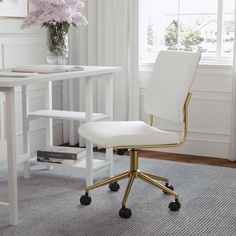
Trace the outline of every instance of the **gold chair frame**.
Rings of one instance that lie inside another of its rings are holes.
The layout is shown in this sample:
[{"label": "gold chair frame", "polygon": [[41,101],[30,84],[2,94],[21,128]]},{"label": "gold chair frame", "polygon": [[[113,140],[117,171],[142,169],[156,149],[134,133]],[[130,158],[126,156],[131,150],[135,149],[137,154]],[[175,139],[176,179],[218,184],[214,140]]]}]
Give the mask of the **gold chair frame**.
[{"label": "gold chair frame", "polygon": [[[175,197],[175,201],[178,202],[179,195],[177,192],[173,191],[169,188],[168,189],[169,179],[164,177],[163,177],[144,172],[140,171],[138,168],[138,150],[141,149],[157,148],[176,147],[181,146],[185,141],[187,136],[188,130],[188,107],[192,94],[188,93],[184,104],[183,111],[183,129],[181,137],[178,143],[174,143],[157,145],[131,146],[117,146],[112,148],[117,149],[130,149],[130,171],[126,172],[105,180],[99,182],[85,188],[86,197],[88,196],[88,192],[93,189],[122,180],[128,178],[129,178],[128,184],[123,198],[122,204],[122,208],[125,208],[127,200],[135,178],[139,177],[141,179],[154,186]],[[149,115],[149,123],[152,127],[154,119],[153,115]],[[166,185],[161,184],[154,180],[164,181]]]}]

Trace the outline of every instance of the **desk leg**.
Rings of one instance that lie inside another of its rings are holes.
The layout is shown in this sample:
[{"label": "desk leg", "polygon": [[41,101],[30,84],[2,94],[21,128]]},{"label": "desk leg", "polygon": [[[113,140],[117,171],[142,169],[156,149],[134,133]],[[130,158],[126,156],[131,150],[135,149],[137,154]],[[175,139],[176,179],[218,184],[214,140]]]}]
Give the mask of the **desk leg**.
[{"label": "desk leg", "polygon": [[[111,73],[106,79],[106,85],[105,89],[106,95],[106,114],[110,114],[110,119],[112,122],[113,118],[113,88],[114,90],[113,83],[113,76]],[[109,177],[112,177],[113,175],[113,150],[111,147],[110,149],[106,149],[106,160],[109,161],[110,165],[109,171],[108,173]]]},{"label": "desk leg", "polygon": [[[52,118],[48,118],[47,120],[46,118],[46,145],[52,146],[53,144],[53,120]],[[46,89],[45,98],[45,105],[46,109],[51,110],[52,110],[52,81],[48,82]]]},{"label": "desk leg", "polygon": [[86,141],[86,187],[87,187],[93,184],[93,143],[92,143],[88,141]]},{"label": "desk leg", "polygon": [[[93,92],[92,79],[88,77],[85,80],[85,108],[86,118],[86,122],[92,121],[93,105]],[[86,186],[92,185],[93,183],[93,143],[86,141]]]},{"label": "desk leg", "polygon": [[[48,118],[47,120],[46,118],[46,145],[48,146],[52,146],[53,144],[53,120],[52,118]],[[45,105],[46,109],[51,110],[52,110],[52,81],[48,82],[45,93]],[[46,167],[48,170],[52,170],[53,168],[53,166],[47,164]]]},{"label": "desk leg", "polygon": [[14,88],[9,88],[9,89],[6,93],[6,109],[7,131],[7,142],[8,164],[8,181],[9,203],[9,223],[12,225],[17,225],[18,223],[18,208],[17,187],[17,179],[16,158],[16,139],[15,118],[15,99]]},{"label": "desk leg", "polygon": [[[75,109],[75,94],[74,92],[75,80],[69,80],[69,109],[70,111],[74,111]],[[69,136],[69,144],[73,146],[74,145],[76,145],[76,140],[75,125],[75,121],[71,120],[69,122],[69,131],[70,129]]]},{"label": "desk leg", "polygon": [[30,164],[30,157],[31,159],[30,152],[30,139],[29,135],[30,135],[29,129],[30,127],[28,118],[29,108],[29,101],[27,87],[28,86],[24,85],[22,87],[22,111],[23,129],[23,153],[26,154],[27,154],[27,159],[24,163],[24,178],[30,178],[31,173]]}]

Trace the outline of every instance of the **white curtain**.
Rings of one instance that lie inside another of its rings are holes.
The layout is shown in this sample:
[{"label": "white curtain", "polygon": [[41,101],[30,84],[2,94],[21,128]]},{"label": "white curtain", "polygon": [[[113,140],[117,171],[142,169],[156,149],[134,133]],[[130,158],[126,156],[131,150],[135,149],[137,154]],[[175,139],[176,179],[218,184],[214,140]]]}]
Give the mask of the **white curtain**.
[{"label": "white curtain", "polygon": [[[138,32],[139,24],[139,0],[85,0],[86,8],[84,9],[88,20],[88,25],[72,32],[71,37],[71,63],[83,65],[116,66],[122,67],[122,72],[116,74],[114,80],[114,120],[139,120],[139,92],[138,71],[139,65],[138,58],[138,40],[139,36]],[[64,84],[64,108],[74,110],[84,111],[84,80],[78,80],[77,82],[73,81]],[[94,112],[104,112],[103,82],[95,83],[94,90]],[[65,125],[64,132],[64,143],[68,140],[72,145],[80,141],[81,145],[83,141],[79,139],[77,132],[78,123],[72,123],[69,125]],[[66,98],[69,93],[69,90],[74,92],[73,99],[76,101],[71,108],[71,100]]]},{"label": "white curtain", "polygon": [[[234,45],[234,52],[233,71],[233,79],[232,98],[232,106],[231,125],[231,129],[230,144],[229,153],[229,157],[228,159],[232,161],[236,161],[236,26],[235,24]],[[236,15],[236,3],[235,5],[235,17]]]}]

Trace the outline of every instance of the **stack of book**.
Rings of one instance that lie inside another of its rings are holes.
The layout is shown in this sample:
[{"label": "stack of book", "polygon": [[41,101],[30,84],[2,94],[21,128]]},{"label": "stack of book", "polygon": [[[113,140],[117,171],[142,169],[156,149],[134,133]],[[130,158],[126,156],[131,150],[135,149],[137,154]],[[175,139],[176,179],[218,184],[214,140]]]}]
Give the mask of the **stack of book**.
[{"label": "stack of book", "polygon": [[77,163],[82,160],[86,156],[86,152],[84,148],[73,148],[69,147],[53,146],[47,146],[37,151],[37,161],[42,162],[52,163],[61,164],[67,164],[72,165]]}]

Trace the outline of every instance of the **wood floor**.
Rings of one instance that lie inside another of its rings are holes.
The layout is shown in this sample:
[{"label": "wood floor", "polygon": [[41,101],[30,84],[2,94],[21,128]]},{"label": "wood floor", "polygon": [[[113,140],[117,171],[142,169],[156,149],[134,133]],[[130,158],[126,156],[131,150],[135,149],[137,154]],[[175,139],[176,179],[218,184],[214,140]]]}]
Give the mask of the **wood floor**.
[{"label": "wood floor", "polygon": [[168,153],[159,152],[149,151],[140,151],[139,156],[142,157],[152,158],[157,159],[173,161],[189,163],[198,164],[203,164],[217,166],[228,167],[232,168],[236,168],[236,162],[232,162],[228,160],[219,158],[206,157],[189,155],[180,154]]},{"label": "wood floor", "polygon": [[[143,151],[139,151],[139,156],[141,157],[159,159],[164,160],[181,162],[197,164],[203,164],[217,166],[233,168],[236,168],[236,162],[232,162],[228,160],[220,158],[216,158],[208,157],[197,156],[181,154],[168,153],[151,151],[141,150]],[[95,151],[102,152],[104,152],[104,150],[99,150],[95,149]],[[129,155],[128,151],[127,153],[126,151],[126,155]]]},{"label": "wood floor", "polygon": [[[162,152],[150,151],[143,150],[138,152],[140,157],[149,158],[159,159],[164,160],[182,162],[196,164],[202,164],[216,166],[227,167],[232,168],[236,168],[236,162],[232,162],[226,159],[220,158],[206,157],[190,155],[181,154],[167,153]],[[99,150],[95,148],[94,151],[97,152],[105,152],[105,150],[103,149],[99,149]],[[61,146],[70,146],[67,144],[65,144]],[[129,155],[129,152],[126,152],[125,155]]]}]

